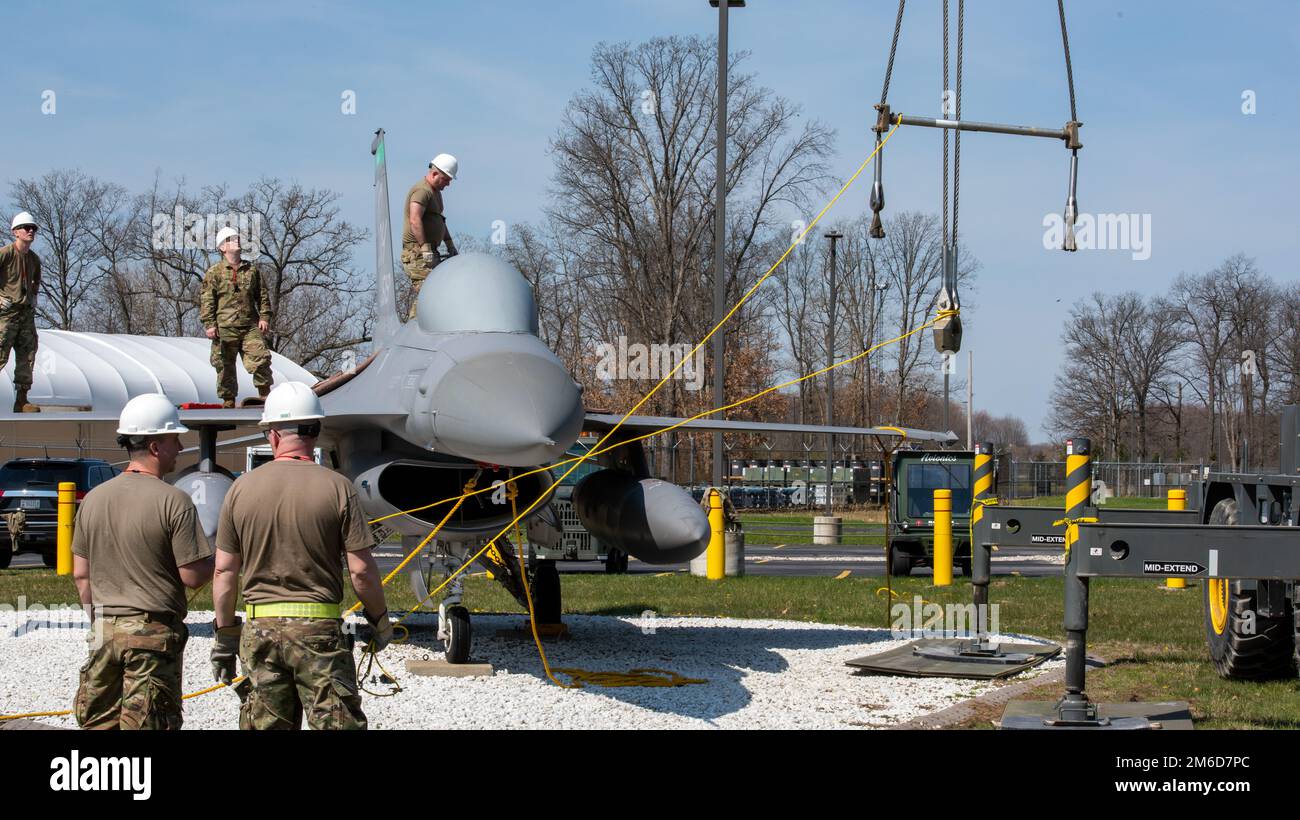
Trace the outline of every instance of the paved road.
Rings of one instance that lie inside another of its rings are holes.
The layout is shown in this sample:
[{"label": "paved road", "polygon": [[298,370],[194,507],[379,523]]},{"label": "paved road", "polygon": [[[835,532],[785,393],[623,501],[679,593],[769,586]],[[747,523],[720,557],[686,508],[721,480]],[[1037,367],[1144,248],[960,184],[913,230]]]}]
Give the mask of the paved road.
[{"label": "paved road", "polygon": [[[879,576],[884,574],[883,550],[872,547],[840,548],[805,545],[782,546],[746,546],[746,572],[753,575],[796,576],[837,576],[846,571],[854,575]],[[999,550],[994,557],[993,572],[994,576],[1015,574],[1031,577],[1061,575],[1062,565],[1048,559],[1060,560],[1060,554],[1046,551],[1024,550]],[[385,544],[376,552],[380,569],[386,573],[399,562],[403,554],[396,544]],[[650,574],[688,570],[688,564],[659,566],[644,564],[634,559],[629,562],[629,574]],[[603,563],[596,561],[565,561],[558,564],[562,573],[603,573]],[[36,554],[24,553],[14,557],[10,568],[43,567],[41,557]],[[914,569],[914,575],[931,575],[931,569],[926,567]]]},{"label": "paved road", "polygon": [[[883,549],[870,547],[844,548],[804,545],[746,547],[746,572],[753,575],[796,576],[837,576],[846,571],[853,575],[880,576],[884,574]],[[1060,553],[1031,550],[1000,550],[994,557],[993,572],[995,576],[1017,574],[1030,577],[1060,575],[1063,566],[1048,559],[1060,560]],[[645,564],[633,559],[629,563],[629,574],[651,574],[689,570],[686,563],[662,566]],[[562,573],[604,573],[603,563],[596,561],[561,561],[559,567]],[[384,545],[376,554],[381,571],[388,572],[400,561],[402,554],[396,545]],[[932,575],[929,567],[914,569],[914,575]]]}]

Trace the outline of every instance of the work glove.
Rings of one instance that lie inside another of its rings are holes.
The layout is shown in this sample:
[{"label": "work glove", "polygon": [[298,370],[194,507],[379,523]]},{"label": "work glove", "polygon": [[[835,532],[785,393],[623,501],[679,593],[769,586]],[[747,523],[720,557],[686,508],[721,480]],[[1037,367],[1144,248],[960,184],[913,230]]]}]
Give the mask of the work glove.
[{"label": "work glove", "polygon": [[434,253],[431,247],[428,243],[421,245],[421,257],[426,264],[432,264],[434,259]]},{"label": "work glove", "polygon": [[242,621],[230,626],[217,628],[214,644],[210,656],[214,679],[219,683],[230,686],[236,676],[236,665],[242,629]]},{"label": "work glove", "polygon": [[388,617],[388,613],[386,609],[381,615],[374,619],[367,611],[365,617],[369,627],[367,634],[363,635],[364,643],[373,643],[373,651],[377,652],[381,651],[391,643],[394,633],[394,629],[392,623]]}]

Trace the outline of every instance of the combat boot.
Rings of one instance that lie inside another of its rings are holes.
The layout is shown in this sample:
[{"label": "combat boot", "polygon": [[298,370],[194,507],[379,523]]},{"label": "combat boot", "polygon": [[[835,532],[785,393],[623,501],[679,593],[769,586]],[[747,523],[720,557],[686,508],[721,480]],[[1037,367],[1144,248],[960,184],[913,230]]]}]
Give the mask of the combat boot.
[{"label": "combat boot", "polygon": [[28,393],[27,389],[20,389],[16,391],[13,412],[18,413],[39,413],[41,408],[28,402]]},{"label": "combat boot", "polygon": [[235,408],[236,404],[233,399],[224,399],[223,402],[223,409],[231,409]]},{"label": "combat boot", "polygon": [[259,398],[266,399],[270,392],[271,388],[269,386],[265,387],[259,387]]}]

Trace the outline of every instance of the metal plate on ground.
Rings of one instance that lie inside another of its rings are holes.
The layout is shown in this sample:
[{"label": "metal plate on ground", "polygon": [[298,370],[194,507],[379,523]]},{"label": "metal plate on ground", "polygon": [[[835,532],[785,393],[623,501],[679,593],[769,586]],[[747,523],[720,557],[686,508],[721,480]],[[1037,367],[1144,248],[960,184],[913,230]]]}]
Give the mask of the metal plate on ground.
[{"label": "metal plate on ground", "polygon": [[1045,721],[1056,717],[1057,701],[1040,701],[1016,700],[1008,703],[999,725],[1003,729],[1081,729],[1089,731],[1100,729],[1121,730],[1131,729],[1190,730],[1194,728],[1188,702],[1149,702],[1103,703],[1097,704],[1099,718],[1107,720],[1109,725],[1099,727],[1059,726],[1048,725]]},{"label": "metal plate on ground", "polygon": [[850,660],[846,664],[862,672],[877,674],[919,677],[945,677],[990,680],[1010,677],[1042,663],[1060,653],[1061,647],[1054,644],[1026,644],[1001,643],[998,648],[1005,654],[1019,656],[1024,659],[1014,663],[995,662],[987,656],[960,657],[957,652],[969,639],[922,639],[891,650]]}]

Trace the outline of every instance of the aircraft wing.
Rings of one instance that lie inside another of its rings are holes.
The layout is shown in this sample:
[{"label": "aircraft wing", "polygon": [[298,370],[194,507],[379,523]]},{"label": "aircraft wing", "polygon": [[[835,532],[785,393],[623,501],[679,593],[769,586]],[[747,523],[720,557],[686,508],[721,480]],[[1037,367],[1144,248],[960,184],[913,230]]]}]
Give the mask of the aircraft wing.
[{"label": "aircraft wing", "polygon": [[[950,431],[945,433],[909,428],[874,427],[870,428],[771,422],[742,421],[701,418],[684,422],[679,429],[747,433],[779,433],[853,435],[867,435],[900,438],[912,441],[929,441],[949,443],[958,441],[956,434]],[[630,416],[619,428],[643,433],[665,428],[684,421],[680,418],[651,416]],[[622,415],[588,412],[586,416],[586,428],[599,431],[607,431],[620,421]]]}]

